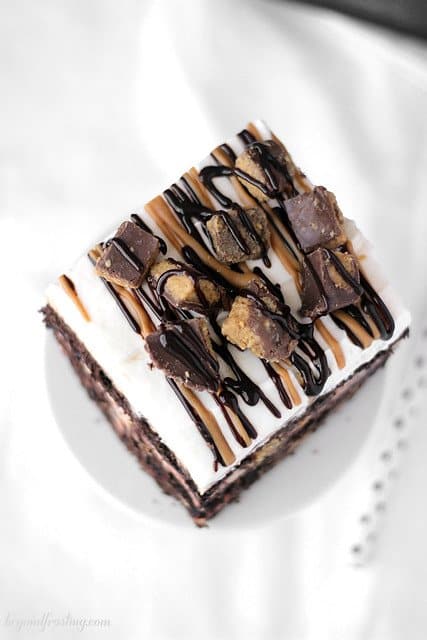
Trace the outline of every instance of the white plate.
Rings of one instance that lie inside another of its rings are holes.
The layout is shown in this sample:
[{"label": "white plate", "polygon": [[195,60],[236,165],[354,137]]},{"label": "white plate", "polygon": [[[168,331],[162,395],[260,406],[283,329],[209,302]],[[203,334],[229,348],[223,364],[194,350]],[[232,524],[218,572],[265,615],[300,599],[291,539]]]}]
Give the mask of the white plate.
[{"label": "white plate", "polygon": [[[356,395],[327,417],[320,428],[303,441],[294,454],[283,461],[242,494],[239,502],[229,506],[213,520],[210,526],[217,528],[255,528],[292,514],[321,496],[349,467],[359,452],[374,422],[380,404],[385,378],[384,371],[380,369],[359,391]],[[62,353],[50,332],[46,341],[46,379],[52,407],[61,432],[76,457],[91,476],[112,496],[142,515],[176,525],[193,526],[183,507],[162,492],[153,480],[140,468],[136,460],[123,445],[104,416],[82,387],[70,364]]]}]

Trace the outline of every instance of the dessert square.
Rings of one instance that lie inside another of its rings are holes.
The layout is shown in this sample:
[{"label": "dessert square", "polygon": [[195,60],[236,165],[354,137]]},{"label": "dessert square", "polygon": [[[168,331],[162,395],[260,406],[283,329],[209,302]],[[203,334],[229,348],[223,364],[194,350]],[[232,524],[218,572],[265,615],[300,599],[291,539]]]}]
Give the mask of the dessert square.
[{"label": "dessert square", "polygon": [[185,506],[196,524],[200,527],[297,446],[321,418],[349,396],[388,359],[398,341],[408,334],[410,317],[373,257],[371,246],[352,221],[344,217],[330,186],[314,186],[295,164],[286,148],[262,121],[254,121],[161,193],[118,225],[107,238],[98,238],[92,249],[48,287],[44,317],[90,395],[106,415],[120,438],[164,491],[174,496]]}]

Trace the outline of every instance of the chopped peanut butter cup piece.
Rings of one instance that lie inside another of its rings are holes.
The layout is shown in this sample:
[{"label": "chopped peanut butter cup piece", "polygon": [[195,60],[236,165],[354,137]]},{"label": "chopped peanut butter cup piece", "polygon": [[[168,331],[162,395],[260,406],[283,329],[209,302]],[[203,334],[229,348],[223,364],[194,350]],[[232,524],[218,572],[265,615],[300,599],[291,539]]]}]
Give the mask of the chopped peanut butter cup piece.
[{"label": "chopped peanut butter cup piece", "polygon": [[148,278],[150,285],[157,289],[159,295],[165,298],[172,307],[193,311],[203,314],[224,308],[229,309],[229,301],[225,289],[212,281],[192,267],[172,259],[167,259],[156,263],[151,269]]},{"label": "chopped peanut butter cup piece", "polygon": [[295,191],[292,179],[293,167],[290,157],[284,146],[272,140],[268,140],[264,142],[256,142],[249,145],[245,151],[237,157],[235,165],[237,177],[252,195],[262,202],[281,193],[285,193],[288,197],[294,195]]},{"label": "chopped peanut butter cup piece", "polygon": [[106,243],[104,250],[96,264],[96,273],[111,282],[125,287],[138,288],[142,283],[147,273],[159,254],[159,240],[136,224],[132,222],[127,221],[121,224],[114,237]]},{"label": "chopped peanut butter cup piece", "polygon": [[269,245],[270,238],[267,218],[265,212],[259,207],[243,209],[237,207],[214,214],[207,222],[207,228],[217,259],[225,264],[234,264],[245,260],[256,259],[264,255]]},{"label": "chopped peanut butter cup piece", "polygon": [[220,385],[219,364],[212,347],[208,326],[206,321],[203,317],[174,323],[161,324],[158,330],[148,335],[146,339],[145,347],[150,356],[153,365],[163,371],[166,376],[183,383],[187,386],[199,391],[208,390],[214,392],[218,390]]},{"label": "chopped peanut butter cup piece", "polygon": [[332,251],[321,248],[307,255],[302,267],[301,277],[302,281],[302,302],[301,313],[313,319],[355,303],[360,299],[361,289],[359,283],[360,279],[357,261],[354,256],[346,252]]},{"label": "chopped peanut butter cup piece", "polygon": [[337,248],[347,242],[343,224],[343,217],[334,195],[323,187],[315,187],[311,192],[302,194],[285,201],[285,206],[291,225],[303,252],[308,253],[320,247],[325,247],[331,249]]},{"label": "chopped peanut butter cup piece", "polygon": [[249,349],[257,356],[267,361],[278,362],[287,358],[295,348],[298,341],[293,332],[295,324],[286,307],[284,315],[280,310],[279,303],[273,303],[269,295],[267,301],[248,291],[244,296],[237,296],[233,303],[230,313],[222,325],[222,333],[229,341],[241,349]]}]

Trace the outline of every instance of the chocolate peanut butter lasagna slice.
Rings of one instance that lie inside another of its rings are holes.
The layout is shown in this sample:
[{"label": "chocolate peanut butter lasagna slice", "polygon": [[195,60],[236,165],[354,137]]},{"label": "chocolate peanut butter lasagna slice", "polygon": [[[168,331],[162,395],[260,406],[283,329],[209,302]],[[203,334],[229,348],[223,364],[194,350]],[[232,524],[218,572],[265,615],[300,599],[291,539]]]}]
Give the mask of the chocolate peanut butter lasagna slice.
[{"label": "chocolate peanut butter lasagna slice", "polygon": [[119,436],[163,490],[183,502],[197,525],[202,525],[270,467],[287,455],[324,415],[352,393],[389,357],[397,341],[407,334],[410,319],[373,258],[370,246],[354,224],[343,216],[334,194],[323,186],[313,186],[295,164],[285,147],[263,123],[257,121],[217,148],[203,162],[120,224],[110,236],[102,239],[47,291],[47,304],[43,310],[46,324],[51,327],[89,394],[106,414]]}]

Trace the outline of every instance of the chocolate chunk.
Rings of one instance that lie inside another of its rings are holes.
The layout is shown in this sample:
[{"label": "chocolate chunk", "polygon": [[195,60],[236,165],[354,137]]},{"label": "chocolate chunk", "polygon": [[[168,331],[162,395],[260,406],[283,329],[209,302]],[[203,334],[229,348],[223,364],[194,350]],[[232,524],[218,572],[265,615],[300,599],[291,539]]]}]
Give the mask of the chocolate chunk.
[{"label": "chocolate chunk", "polygon": [[161,325],[158,330],[148,335],[146,339],[145,347],[151,358],[153,365],[163,371],[166,376],[183,383],[189,387],[201,391],[206,390],[217,391],[220,385],[219,364],[213,351],[207,323],[205,319],[198,318],[180,322]]},{"label": "chocolate chunk", "polygon": [[357,261],[355,257],[347,252],[332,251],[320,248],[307,255],[302,267],[302,304],[301,313],[313,319],[357,302],[360,298],[361,290],[359,283],[360,279]]},{"label": "chocolate chunk", "polygon": [[103,252],[96,264],[96,273],[111,282],[125,287],[136,288],[140,286],[159,253],[159,240],[136,224],[132,222],[126,221],[120,225],[114,238],[107,242]]},{"label": "chocolate chunk", "polygon": [[281,302],[277,296],[267,286],[262,280],[261,278],[255,277],[248,284],[245,289],[245,290],[259,300],[268,310],[274,313],[278,313],[281,306]]},{"label": "chocolate chunk", "polygon": [[286,200],[285,205],[289,220],[303,252],[308,253],[320,247],[325,247],[331,249],[337,248],[347,242],[343,224],[343,217],[334,195],[323,187],[315,187],[312,192],[302,194],[290,199]]},{"label": "chocolate chunk", "polygon": [[298,324],[292,315],[288,306],[284,302],[274,291],[273,287],[269,288],[262,279],[257,277],[250,281],[245,290],[247,296],[251,297],[257,302],[258,306],[263,306],[265,309],[265,313],[276,314],[280,319],[282,325],[291,336],[295,338],[299,336],[299,329]]},{"label": "chocolate chunk", "polygon": [[248,348],[257,356],[268,361],[278,362],[287,358],[297,345],[298,340],[289,333],[288,329],[292,331],[296,325],[286,309],[284,314],[281,313],[279,301],[273,302],[268,293],[267,303],[256,295],[252,296],[251,292],[247,292],[244,296],[237,296],[233,303],[230,313],[222,325],[222,333],[229,341],[243,350]]},{"label": "chocolate chunk", "polygon": [[166,299],[172,307],[193,311],[204,314],[224,308],[229,309],[228,297],[224,288],[218,285],[190,266],[172,259],[168,259],[157,263],[152,267],[148,279],[151,285],[157,289],[158,293]]},{"label": "chocolate chunk", "polygon": [[295,194],[295,190],[292,179],[294,175],[294,166],[290,157],[284,146],[272,140],[257,142],[250,144],[245,151],[237,157],[235,166],[238,170],[236,173],[240,181],[255,198],[261,201],[265,201],[281,193],[291,196]]},{"label": "chocolate chunk", "polygon": [[268,247],[270,238],[267,218],[265,212],[259,207],[244,209],[234,208],[214,214],[206,224],[217,259],[223,263],[232,264],[251,259],[256,259],[262,257]]}]

